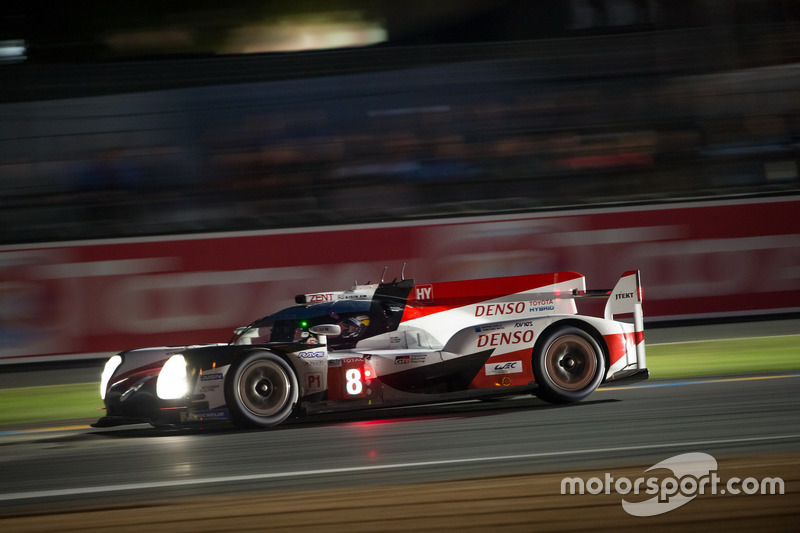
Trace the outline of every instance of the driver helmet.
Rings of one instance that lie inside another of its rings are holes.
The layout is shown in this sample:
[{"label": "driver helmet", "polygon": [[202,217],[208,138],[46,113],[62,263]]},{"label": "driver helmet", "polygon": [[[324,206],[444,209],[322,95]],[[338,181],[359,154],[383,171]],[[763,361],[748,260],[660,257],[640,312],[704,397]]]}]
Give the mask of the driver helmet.
[{"label": "driver helmet", "polygon": [[340,337],[345,339],[350,338],[356,338],[360,336],[369,325],[369,317],[365,315],[361,315],[356,317],[350,317],[341,322],[340,325],[342,331]]}]

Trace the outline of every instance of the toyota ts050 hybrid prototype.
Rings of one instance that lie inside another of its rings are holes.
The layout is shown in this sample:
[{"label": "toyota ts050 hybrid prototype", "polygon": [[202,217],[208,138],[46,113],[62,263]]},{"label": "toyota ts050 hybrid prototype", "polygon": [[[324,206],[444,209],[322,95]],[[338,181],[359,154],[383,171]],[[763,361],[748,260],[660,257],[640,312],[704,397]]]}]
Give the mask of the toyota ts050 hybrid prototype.
[{"label": "toyota ts050 hybrid prototype", "polygon": [[[101,391],[107,413],[95,426],[145,422],[160,426],[227,420],[242,426],[272,427],[293,415],[533,393],[542,399],[553,403],[578,402],[604,382],[648,378],[645,359],[641,284],[638,270],[624,273],[613,290],[587,290],[582,274],[565,272],[416,285],[412,279],[355,286],[350,290],[297,295],[297,304],[238,329],[230,343],[223,344],[135,349],[110,357],[102,374]],[[607,297],[603,318],[578,314],[576,300],[593,297]]]}]

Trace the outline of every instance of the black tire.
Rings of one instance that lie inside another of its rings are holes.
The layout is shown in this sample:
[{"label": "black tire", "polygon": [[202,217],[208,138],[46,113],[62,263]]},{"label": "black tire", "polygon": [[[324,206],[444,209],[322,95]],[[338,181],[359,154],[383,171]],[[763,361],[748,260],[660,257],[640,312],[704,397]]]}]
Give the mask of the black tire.
[{"label": "black tire", "polygon": [[601,382],[606,370],[605,358],[597,341],[587,332],[577,327],[565,326],[552,331],[535,350],[532,357],[534,374],[537,385],[536,394],[539,398],[552,403],[566,403],[580,401],[594,391]]},{"label": "black tire", "polygon": [[290,365],[280,357],[270,352],[255,351],[236,364],[226,381],[225,389],[226,399],[232,421],[239,426],[250,427],[269,427],[279,424],[291,415],[298,401],[299,388],[296,376]]}]

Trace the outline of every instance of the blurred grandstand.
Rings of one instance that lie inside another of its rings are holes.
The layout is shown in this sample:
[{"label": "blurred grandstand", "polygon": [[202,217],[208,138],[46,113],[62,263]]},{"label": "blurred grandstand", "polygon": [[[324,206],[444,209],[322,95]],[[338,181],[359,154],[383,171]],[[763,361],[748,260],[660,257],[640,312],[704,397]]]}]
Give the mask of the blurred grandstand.
[{"label": "blurred grandstand", "polygon": [[710,198],[797,193],[800,188],[800,17],[793,2],[762,2],[791,9],[760,19],[663,25],[633,17],[628,24],[597,25],[584,6],[598,2],[569,2],[574,16],[545,38],[498,42],[420,44],[407,36],[403,45],[317,51],[62,63],[23,61],[0,66],[0,243],[7,244],[196,232],[227,231],[383,221]]}]

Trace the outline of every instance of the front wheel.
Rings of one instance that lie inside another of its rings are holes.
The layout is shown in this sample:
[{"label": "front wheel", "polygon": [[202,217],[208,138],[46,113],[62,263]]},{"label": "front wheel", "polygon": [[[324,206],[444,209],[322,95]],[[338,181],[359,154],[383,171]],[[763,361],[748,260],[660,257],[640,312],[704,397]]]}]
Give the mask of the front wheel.
[{"label": "front wheel", "polygon": [[293,370],[287,362],[273,353],[259,351],[250,354],[237,364],[230,378],[226,382],[225,392],[231,418],[237,425],[249,427],[270,427],[284,421],[293,411],[298,400],[299,390],[297,379]]},{"label": "front wheel", "polygon": [[533,368],[537,386],[536,395],[543,400],[554,403],[564,403],[580,401],[595,390],[602,380],[605,373],[605,361],[602,350],[596,340],[584,330],[576,327],[562,327],[549,334],[539,349],[533,353]]}]

